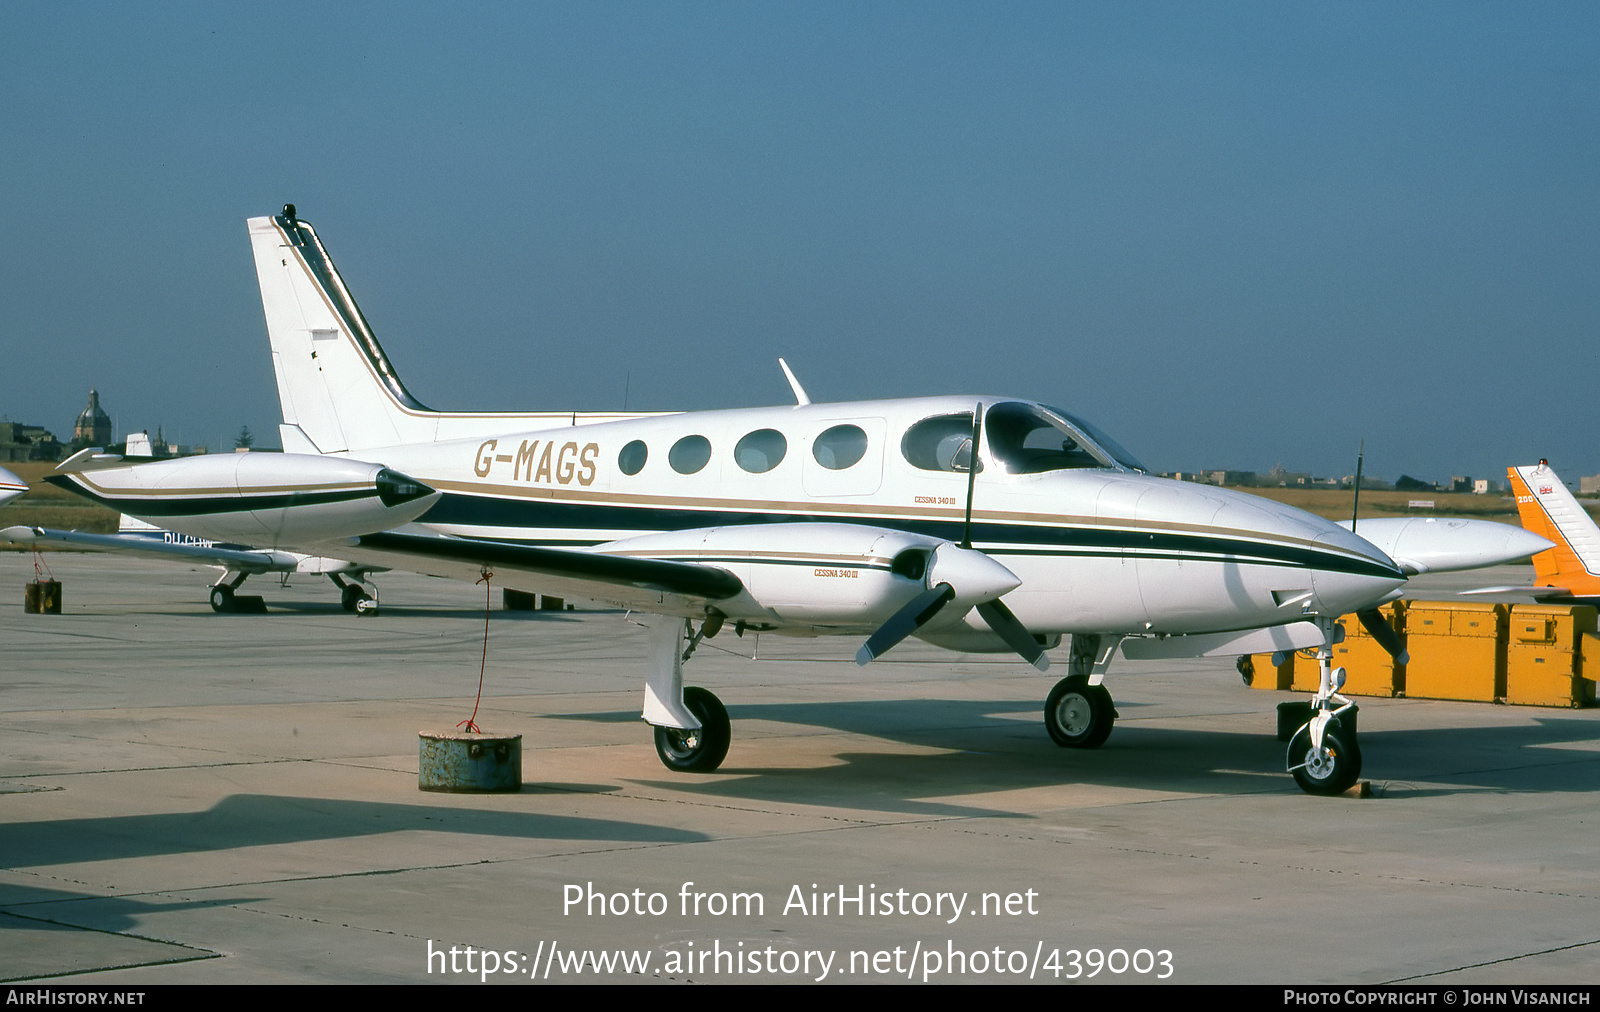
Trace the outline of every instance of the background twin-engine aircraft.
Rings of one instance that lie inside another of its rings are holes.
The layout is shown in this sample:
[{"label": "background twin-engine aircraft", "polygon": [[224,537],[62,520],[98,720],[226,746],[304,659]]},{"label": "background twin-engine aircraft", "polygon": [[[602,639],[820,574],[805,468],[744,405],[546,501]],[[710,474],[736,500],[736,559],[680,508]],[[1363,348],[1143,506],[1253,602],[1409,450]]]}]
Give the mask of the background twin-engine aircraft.
[{"label": "background twin-engine aircraft", "polygon": [[1087,422],[1055,406],[984,395],[812,404],[795,380],[796,406],[666,414],[434,412],[404,387],[312,228],[287,204],[281,214],[248,222],[283,413],[283,454],[234,454],[129,464],[85,451],[48,479],[149,523],[202,538],[477,581],[487,569],[504,588],[605,602],[640,613],[650,631],[643,711],[665,765],[685,772],[717,769],[730,745],[728,714],[711,691],[682,687],[682,666],[701,639],[726,630],[858,637],[857,661],[865,665],[910,635],[959,651],[1013,651],[1043,672],[1049,649],[1069,635],[1068,673],[1047,696],[1045,728],[1062,747],[1094,747],[1105,741],[1117,714],[1102,681],[1113,656],[1186,657],[1320,647],[1323,673],[1312,720],[1291,743],[1288,767],[1302,787],[1317,794],[1343,791],[1360,775],[1360,747],[1338,722],[1342,673],[1328,667],[1339,615],[1359,613],[1366,622],[1418,572],[1490,565],[1527,557],[1550,543],[1515,527],[1478,521],[1362,521],[1359,535],[1303,511],[1232,491],[1152,477],[1132,455]]}]

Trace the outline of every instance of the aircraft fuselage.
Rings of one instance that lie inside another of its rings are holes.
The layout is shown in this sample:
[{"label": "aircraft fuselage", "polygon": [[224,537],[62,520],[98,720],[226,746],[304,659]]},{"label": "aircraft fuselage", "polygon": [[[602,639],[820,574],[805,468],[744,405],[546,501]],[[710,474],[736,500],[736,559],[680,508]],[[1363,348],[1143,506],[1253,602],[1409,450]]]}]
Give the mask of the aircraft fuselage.
[{"label": "aircraft fuselage", "polygon": [[[667,532],[780,524],[864,525],[960,542],[964,532],[969,474],[938,447],[968,438],[975,404],[995,419],[1053,410],[1009,397],[942,397],[679,413],[363,451],[354,455],[412,475],[443,494],[418,522],[436,531],[455,536],[574,548]],[[1006,601],[1029,629],[1042,634],[1105,632],[1176,634],[1250,628],[1297,620],[1309,612],[1336,615],[1372,605],[1405,582],[1388,557],[1348,531],[1301,510],[1224,489],[1159,478],[1128,468],[1080,432],[1075,456],[1047,446],[997,447],[986,426],[973,496],[971,543],[1022,578]],[[818,599],[838,597],[840,583],[871,576],[812,541],[785,563],[792,580],[827,585]],[[658,557],[717,563],[752,584],[751,565],[773,564],[770,549],[741,563],[737,553],[657,538]],[[728,617],[837,632],[840,625],[766,610]],[[982,636],[983,621],[969,612],[965,628]]]}]

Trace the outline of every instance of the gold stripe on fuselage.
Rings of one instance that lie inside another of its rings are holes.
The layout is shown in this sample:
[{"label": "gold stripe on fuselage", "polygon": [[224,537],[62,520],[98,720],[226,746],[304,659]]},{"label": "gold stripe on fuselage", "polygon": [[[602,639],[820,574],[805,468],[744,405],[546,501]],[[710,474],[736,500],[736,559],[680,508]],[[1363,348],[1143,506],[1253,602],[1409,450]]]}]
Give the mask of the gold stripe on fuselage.
[{"label": "gold stripe on fuselage", "polygon": [[[886,520],[938,520],[964,522],[965,512],[960,508],[901,506],[809,500],[797,501],[718,498],[695,498],[579,490],[567,488],[421,479],[436,490],[511,500],[532,498],[561,502],[714,512],[753,512],[809,515],[823,518],[842,516]],[[1008,523],[1030,526],[1080,527],[1137,532],[1143,531],[1180,533],[1310,549],[1371,561],[1359,552],[1309,539],[1266,534],[1259,531],[1221,528],[1176,522],[973,509],[973,521]]]}]

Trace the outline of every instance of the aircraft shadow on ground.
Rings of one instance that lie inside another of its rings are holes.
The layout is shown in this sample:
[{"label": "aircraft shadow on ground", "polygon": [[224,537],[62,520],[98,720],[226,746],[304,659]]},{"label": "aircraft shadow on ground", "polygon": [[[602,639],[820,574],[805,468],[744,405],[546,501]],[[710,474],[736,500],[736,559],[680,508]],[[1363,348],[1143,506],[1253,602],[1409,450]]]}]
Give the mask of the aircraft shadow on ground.
[{"label": "aircraft shadow on ground", "polygon": [[[719,796],[914,814],[960,816],[999,813],[961,804],[960,797],[1034,788],[1093,785],[1200,794],[1299,793],[1285,769],[1286,745],[1277,740],[1274,714],[1262,713],[1260,733],[1144,726],[1136,721],[1120,722],[1105,745],[1095,750],[1062,749],[1051,743],[1040,720],[1018,720],[1015,715],[1035,710],[1035,703],[1013,701],[910,700],[730,705],[735,740],[718,778],[640,778],[637,782]],[[1515,726],[1385,730],[1369,714],[1362,725],[1363,776],[1394,796],[1488,790],[1585,792],[1600,790],[1600,723],[1564,718],[1537,718],[1530,724]],[[774,752],[780,739],[761,732],[740,736],[741,723],[767,721],[865,735],[905,744],[951,750],[928,756],[856,751],[827,755],[825,765],[777,768],[761,765],[763,750]],[[567,719],[637,721],[637,711],[566,715]],[[1126,717],[1136,704],[1118,703]]]},{"label": "aircraft shadow on ground", "polygon": [[46,889],[31,885],[0,883],[0,930],[58,931],[75,933],[86,929],[113,932],[135,931],[144,917],[167,912],[224,907],[263,901],[264,897],[231,896],[227,899],[167,901],[151,897],[135,898]]},{"label": "aircraft shadow on ground", "polygon": [[0,824],[0,867],[12,869],[136,857],[223,851],[246,847],[346,839],[415,830],[527,839],[663,843],[699,842],[708,838],[697,832],[637,823],[544,814],[526,811],[500,811],[329,799],[235,794],[202,811]]}]

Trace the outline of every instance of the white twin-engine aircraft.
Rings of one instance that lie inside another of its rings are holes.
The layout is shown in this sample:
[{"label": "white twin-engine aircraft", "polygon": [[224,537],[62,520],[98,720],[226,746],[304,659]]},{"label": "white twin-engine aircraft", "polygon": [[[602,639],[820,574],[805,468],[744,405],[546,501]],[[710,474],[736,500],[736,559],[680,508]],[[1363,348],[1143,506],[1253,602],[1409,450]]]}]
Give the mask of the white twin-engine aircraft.
[{"label": "white twin-engine aircraft", "polygon": [[199,536],[329,555],[362,563],[477,581],[487,569],[503,587],[609,603],[641,613],[650,631],[643,714],[669,769],[714,771],[730,746],[728,714],[711,691],[682,685],[682,666],[701,640],[725,630],[865,637],[856,659],[864,665],[910,635],[959,651],[1013,651],[1043,672],[1048,648],[1071,636],[1066,675],[1047,696],[1045,725],[1062,747],[1098,747],[1117,716],[1102,680],[1119,646],[1125,657],[1188,657],[1321,647],[1322,675],[1315,716],[1291,750],[1288,766],[1307,791],[1336,794],[1359,775],[1360,749],[1336,720],[1340,675],[1328,667],[1339,615],[1367,612],[1399,595],[1410,571],[1484,566],[1527,557],[1550,543],[1506,525],[1470,521],[1408,555],[1408,522],[1363,521],[1360,536],[1300,510],[1217,488],[1157,478],[1094,426],[1061,409],[1013,398],[974,395],[813,405],[790,373],[796,406],[680,413],[448,413],[425,408],[403,386],[313,229],[290,206],[249,223],[283,413],[283,454],[244,454],[75,470],[52,478],[131,515]]}]

